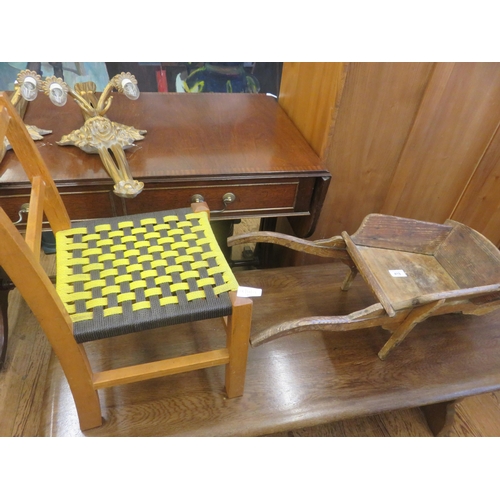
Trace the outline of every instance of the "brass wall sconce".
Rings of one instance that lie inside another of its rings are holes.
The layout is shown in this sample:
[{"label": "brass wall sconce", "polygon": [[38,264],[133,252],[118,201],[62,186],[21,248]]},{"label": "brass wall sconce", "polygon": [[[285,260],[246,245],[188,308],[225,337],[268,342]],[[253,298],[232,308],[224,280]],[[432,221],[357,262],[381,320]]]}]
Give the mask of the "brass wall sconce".
[{"label": "brass wall sconce", "polygon": [[[11,102],[23,117],[28,103],[36,99],[39,91],[43,91],[55,106],[65,106],[68,94],[72,96],[81,109],[85,122],[81,128],[63,136],[57,144],[62,146],[73,145],[90,154],[99,154],[106,171],[115,183],[114,192],[118,197],[133,198],[141,192],[144,186],[143,182],[133,180],[124,150],[133,146],[135,141],[143,140],[146,130],[138,130],[133,127],[113,122],[105,116],[111,105],[113,97],[110,95],[113,89],[125,95],[130,99],[135,100],[141,95],[135,77],[129,73],[122,73],[111,78],[98,100],[96,94],[96,86],[94,82],[86,82],[75,84],[74,90],[60,78],[53,76],[43,80],[35,71],[23,70],[17,76]],[[32,139],[39,140],[53,131],[41,129],[32,125],[26,125]],[[6,138],[0,146],[0,163],[10,146]]]},{"label": "brass wall sconce", "polygon": [[[29,102],[35,100],[39,92],[42,88],[42,81],[40,75],[33,71],[27,70],[22,70],[17,76],[14,85],[14,91],[11,97],[11,102],[23,118],[27,107]],[[52,133],[52,131],[43,129],[33,125],[26,125],[28,132],[33,140],[41,140],[43,136]],[[1,162],[7,150],[11,149],[10,143],[5,136],[3,143],[0,146],[0,162]]]},{"label": "brass wall sconce", "polygon": [[133,198],[141,192],[144,186],[142,182],[133,179],[129,167],[124,150],[133,146],[135,141],[142,140],[146,130],[138,130],[133,127],[113,122],[105,116],[111,105],[113,96],[110,95],[113,89],[124,94],[130,99],[134,100],[138,99],[140,94],[135,77],[129,73],[121,73],[111,79],[98,99],[96,93],[96,86],[94,82],[87,82],[76,84],[73,91],[61,78],[51,77],[45,79],[42,84],[43,90],[55,105],[62,106],[66,103],[68,93],[72,96],[81,109],[85,122],[81,128],[63,136],[57,144],[62,146],[73,145],[90,154],[99,154],[106,171],[115,183],[114,192],[118,197]]}]

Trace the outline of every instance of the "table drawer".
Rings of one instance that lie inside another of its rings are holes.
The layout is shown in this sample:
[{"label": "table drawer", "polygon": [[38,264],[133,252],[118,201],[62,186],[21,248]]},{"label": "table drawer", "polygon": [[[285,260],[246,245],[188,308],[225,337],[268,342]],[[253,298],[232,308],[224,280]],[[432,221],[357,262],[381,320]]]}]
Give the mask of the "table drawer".
[{"label": "table drawer", "polygon": [[[121,214],[115,205],[114,194],[110,191],[101,191],[69,192],[62,192],[60,193],[71,220],[75,220],[110,217]],[[13,194],[11,195],[0,196],[0,205],[13,222],[17,222],[20,216],[19,212],[23,204],[29,203],[30,198],[29,194]],[[24,213],[20,227],[24,227],[28,216]]]},{"label": "table drawer", "polygon": [[[292,179],[246,180],[240,182],[222,181],[199,181],[160,183],[151,182],[146,184],[142,192],[135,198],[120,198],[114,194],[112,184],[100,188],[91,185],[73,186],[58,186],[62,198],[71,220],[83,220],[182,208],[190,205],[194,197],[201,197],[210,206],[212,219],[226,219],[248,217],[266,217],[300,215],[309,215],[313,198],[315,182],[315,178],[290,178]],[[20,208],[25,203],[29,203],[28,188],[17,188],[0,196],[0,204],[12,221],[18,221]],[[224,199],[227,194],[232,194],[233,201],[225,205]],[[22,222],[26,221],[25,214]]]},{"label": "table drawer", "polygon": [[[297,202],[301,186],[300,178],[295,180],[276,182],[246,183],[209,184],[156,187],[145,187],[142,193],[135,198],[123,200],[128,214],[142,213],[140,212],[179,208],[189,206],[194,197],[200,196],[209,206],[214,217],[242,217],[281,214],[293,214],[298,209]],[[225,205],[224,199],[227,194],[233,195],[234,200]],[[302,199],[300,205],[308,206],[308,201],[304,204]],[[311,179],[303,179],[307,183]]]}]

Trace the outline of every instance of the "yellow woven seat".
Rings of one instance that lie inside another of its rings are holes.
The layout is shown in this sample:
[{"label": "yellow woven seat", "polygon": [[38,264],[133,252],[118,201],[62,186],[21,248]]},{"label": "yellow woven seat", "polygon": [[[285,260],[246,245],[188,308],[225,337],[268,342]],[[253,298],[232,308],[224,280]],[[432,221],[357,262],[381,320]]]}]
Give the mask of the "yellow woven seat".
[{"label": "yellow woven seat", "polygon": [[230,315],[232,307],[228,292],[237,290],[238,284],[212,232],[206,212],[193,213],[189,208],[134,216],[117,217],[110,220],[97,220],[74,223],[71,229],[58,232],[56,236],[57,260],[57,280],[56,289],[73,323],[73,333],[78,343],[168,325]]},{"label": "yellow woven seat", "polygon": [[[0,266],[16,286],[38,320],[59,360],[72,391],[82,431],[103,424],[97,389],[225,364],[225,387],[228,398],[243,395],[250,330],[252,301],[236,296],[238,285],[210,227],[208,205],[197,203],[186,209],[72,223],[56,187],[39,152],[22,121],[4,93],[0,93],[0,146],[6,135],[16,155],[33,184],[25,240],[1,207],[0,210]],[[118,335],[221,316],[228,340],[224,348],[131,366],[116,368],[99,373],[93,372],[84,347],[86,342]],[[56,238],[57,260],[56,288],[39,263],[42,222],[44,213]]]}]

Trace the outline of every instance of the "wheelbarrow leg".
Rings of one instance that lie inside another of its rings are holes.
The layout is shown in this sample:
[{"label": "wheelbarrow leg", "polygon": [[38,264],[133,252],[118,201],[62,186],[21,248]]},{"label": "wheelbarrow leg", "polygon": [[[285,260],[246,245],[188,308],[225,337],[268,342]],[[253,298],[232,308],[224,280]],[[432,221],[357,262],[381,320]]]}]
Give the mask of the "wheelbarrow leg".
[{"label": "wheelbarrow leg", "polygon": [[403,321],[392,333],[390,338],[379,352],[378,355],[381,360],[384,360],[390,353],[395,348],[401,343],[415,326],[426,319],[431,313],[445,302],[444,300],[437,300],[439,301],[432,302],[419,307],[412,310]]},{"label": "wheelbarrow leg", "polygon": [[348,273],[341,286],[341,290],[343,291],[347,291],[349,290],[352,283],[356,276],[357,276],[358,272],[357,268],[354,266],[349,266],[351,267],[349,272]]}]

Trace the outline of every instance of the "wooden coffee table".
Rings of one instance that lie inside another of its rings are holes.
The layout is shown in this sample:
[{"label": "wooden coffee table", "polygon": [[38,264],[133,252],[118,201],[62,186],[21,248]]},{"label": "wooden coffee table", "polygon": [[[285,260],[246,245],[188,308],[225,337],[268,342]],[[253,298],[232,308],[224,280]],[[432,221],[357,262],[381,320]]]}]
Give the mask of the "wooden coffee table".
[{"label": "wooden coffee table", "polygon": [[[245,390],[241,398],[227,399],[224,394],[224,369],[217,367],[101,391],[104,421],[102,427],[84,433],[89,436],[258,436],[406,408],[421,407],[435,435],[445,435],[453,421],[454,403],[461,398],[500,390],[500,311],[478,317],[453,314],[432,317],[410,332],[411,341],[404,343],[383,362],[376,354],[390,334],[379,327],[347,332],[303,332],[250,349]],[[341,262],[291,268],[244,271],[237,274],[240,285],[263,288],[262,298],[254,298],[252,335],[284,320],[316,315],[334,315],[345,314],[372,304],[374,297],[362,279],[354,281],[348,293],[339,288],[345,276],[345,267]],[[57,360],[53,359],[50,366],[41,429],[42,435],[69,436],[82,435],[70,393]],[[193,329],[157,330],[151,332],[151,346],[158,346],[158,336],[165,338],[165,349],[170,349],[173,356],[195,344],[212,348],[225,341],[212,333],[215,329],[203,322]],[[158,357],[165,353],[149,350],[148,336],[138,337],[130,335],[119,339],[128,343],[122,357],[124,363],[136,361],[146,352]],[[91,360],[99,369],[109,366],[108,352],[113,352],[115,339],[93,345]]]}]

